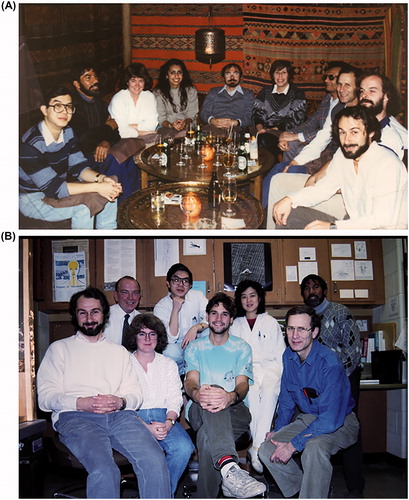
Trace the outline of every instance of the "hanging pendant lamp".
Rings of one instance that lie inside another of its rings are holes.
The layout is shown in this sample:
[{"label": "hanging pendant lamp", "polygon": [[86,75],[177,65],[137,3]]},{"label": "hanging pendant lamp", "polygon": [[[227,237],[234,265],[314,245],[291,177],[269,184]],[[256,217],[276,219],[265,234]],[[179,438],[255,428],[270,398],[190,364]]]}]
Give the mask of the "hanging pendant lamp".
[{"label": "hanging pendant lamp", "polygon": [[225,34],[224,30],[213,26],[211,26],[211,11],[212,7],[210,4],[208,17],[209,25],[207,28],[201,28],[195,32],[195,50],[196,60],[211,65],[222,61],[225,57]]}]

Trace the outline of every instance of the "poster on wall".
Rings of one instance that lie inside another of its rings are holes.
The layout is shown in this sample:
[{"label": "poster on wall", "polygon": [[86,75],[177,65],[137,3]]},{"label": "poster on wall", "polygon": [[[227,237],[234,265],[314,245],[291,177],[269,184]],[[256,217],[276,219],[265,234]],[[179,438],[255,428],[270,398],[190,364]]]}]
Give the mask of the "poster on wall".
[{"label": "poster on wall", "polygon": [[104,239],[104,291],[114,291],[117,280],[123,276],[136,276],[136,243],[135,239]]},{"label": "poster on wall", "polygon": [[64,240],[56,240],[52,241],[52,260],[53,272],[52,276],[53,288],[53,302],[68,302],[73,294],[80,290],[85,289],[89,284],[89,267],[88,263],[89,249],[89,242],[85,239],[68,239]]},{"label": "poster on wall", "polygon": [[72,295],[78,291],[82,290],[87,287],[87,282],[86,278],[87,272],[85,261],[85,252],[76,252],[72,253],[53,253],[53,279],[54,283],[53,298],[53,302],[65,302],[69,301]]},{"label": "poster on wall", "polygon": [[247,279],[259,282],[267,292],[272,290],[272,270],[271,247],[269,243],[255,243],[224,243],[223,247],[224,265],[224,291],[234,291],[240,282]]}]

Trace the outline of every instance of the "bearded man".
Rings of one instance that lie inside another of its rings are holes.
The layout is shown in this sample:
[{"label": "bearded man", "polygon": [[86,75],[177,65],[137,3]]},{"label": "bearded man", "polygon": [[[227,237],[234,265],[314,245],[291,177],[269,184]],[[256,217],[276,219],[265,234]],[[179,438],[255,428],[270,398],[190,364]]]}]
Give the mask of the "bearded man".
[{"label": "bearded man", "polygon": [[[313,185],[305,187],[285,197],[273,205],[273,216],[279,229],[407,229],[407,172],[403,163],[394,152],[378,143],[381,138],[381,126],[373,111],[363,106],[344,107],[336,116],[333,123],[333,136],[337,139],[340,146],[329,165],[325,176]],[[328,214],[311,208],[333,196],[340,189],[347,216],[341,221]]]},{"label": "bearded man", "polygon": [[117,450],[129,460],[138,479],[140,498],[171,498],[169,474],[162,449],[136,413],[142,402],[142,391],[127,349],[108,340],[102,332],[109,316],[109,304],[104,294],[96,288],[90,287],[71,296],[69,308],[76,335],[53,342],[48,348],[39,368],[37,382],[39,407],[44,411],[52,412],[52,425],[59,435],[60,441],[74,454],[87,471],[87,498],[120,498],[120,472],[114,460],[112,449]]}]

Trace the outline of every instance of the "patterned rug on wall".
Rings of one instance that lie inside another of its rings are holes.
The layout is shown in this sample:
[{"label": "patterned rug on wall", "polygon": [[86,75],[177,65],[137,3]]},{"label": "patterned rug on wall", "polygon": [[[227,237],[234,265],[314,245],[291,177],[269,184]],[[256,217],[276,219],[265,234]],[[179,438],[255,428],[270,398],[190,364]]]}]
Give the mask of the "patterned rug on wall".
[{"label": "patterned rug on wall", "polygon": [[245,4],[243,8],[243,43],[245,78],[246,85],[257,91],[260,87],[270,83],[269,70],[275,59],[289,59],[295,68],[294,83],[303,89],[309,99],[321,99],[323,92],[322,76],[327,61],[342,60],[360,68],[369,67],[385,71],[385,59],[390,38],[390,26],[387,19],[389,5],[360,5],[290,4],[285,5],[265,4]]},{"label": "patterned rug on wall", "polygon": [[225,31],[226,39],[226,57],[224,61],[210,66],[206,64],[196,61],[194,44],[195,36],[195,31],[209,25],[209,4],[174,4],[133,4],[131,8],[132,20],[132,60],[144,63],[149,70],[152,76],[156,79],[159,67],[169,59],[174,57],[184,61],[199,92],[206,92],[212,87],[221,83],[220,70],[226,63],[233,61],[243,65],[242,37],[243,21],[242,4],[212,4],[211,16],[211,24]]}]

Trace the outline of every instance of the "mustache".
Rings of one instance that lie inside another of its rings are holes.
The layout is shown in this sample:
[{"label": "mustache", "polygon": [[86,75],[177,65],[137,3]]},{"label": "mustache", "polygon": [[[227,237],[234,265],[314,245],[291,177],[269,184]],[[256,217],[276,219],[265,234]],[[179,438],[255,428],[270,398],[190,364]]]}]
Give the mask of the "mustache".
[{"label": "mustache", "polygon": [[361,105],[363,103],[368,103],[374,105],[374,102],[368,99],[361,99],[360,101]]}]

